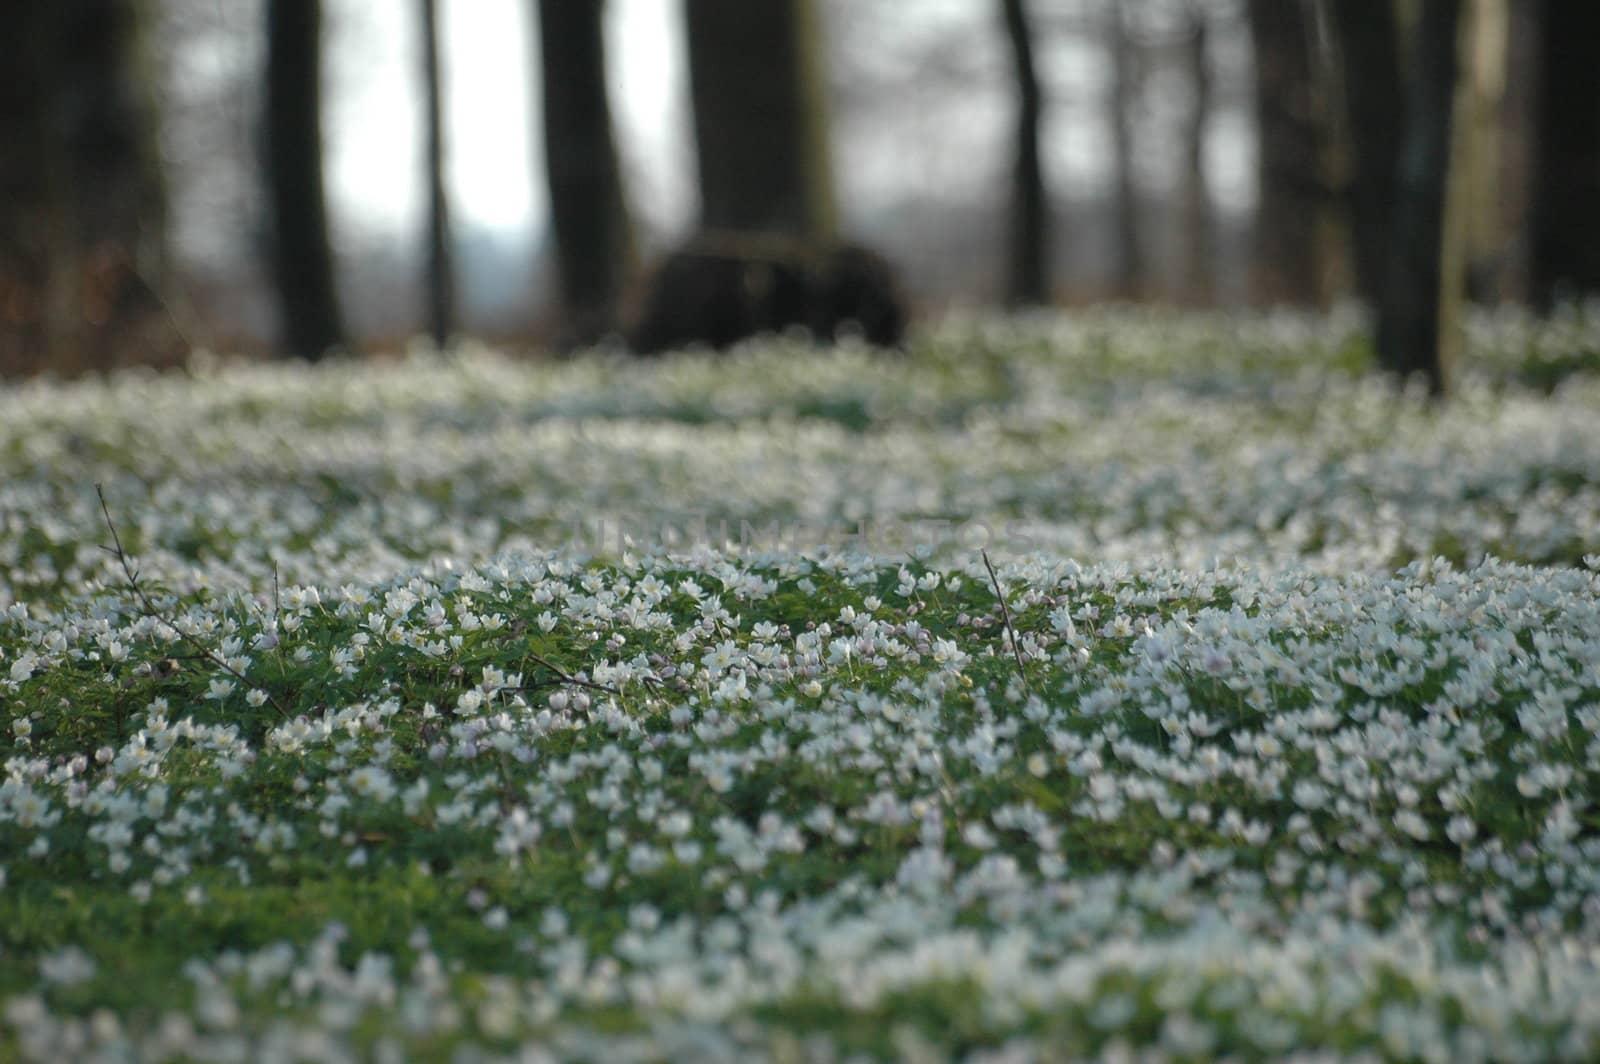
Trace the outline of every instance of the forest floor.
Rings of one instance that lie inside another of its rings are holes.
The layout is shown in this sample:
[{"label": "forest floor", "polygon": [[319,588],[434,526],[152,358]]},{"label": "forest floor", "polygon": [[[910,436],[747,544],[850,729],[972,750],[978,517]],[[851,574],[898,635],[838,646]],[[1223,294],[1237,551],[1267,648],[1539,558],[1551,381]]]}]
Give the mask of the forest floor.
[{"label": "forest floor", "polygon": [[849,1060],[1285,1057],[1298,1052],[1403,1059],[1592,1059],[1600,1048],[1600,477],[1600,312],[1537,322],[1509,312],[1475,318],[1458,398],[1441,406],[1371,376],[1356,319],[1113,313],[949,322],[897,355],[774,339],[731,352],[638,362],[613,353],[528,365],[483,350],[311,367],[205,361],[188,373],[9,385],[0,400],[0,1057],[33,1060]]}]

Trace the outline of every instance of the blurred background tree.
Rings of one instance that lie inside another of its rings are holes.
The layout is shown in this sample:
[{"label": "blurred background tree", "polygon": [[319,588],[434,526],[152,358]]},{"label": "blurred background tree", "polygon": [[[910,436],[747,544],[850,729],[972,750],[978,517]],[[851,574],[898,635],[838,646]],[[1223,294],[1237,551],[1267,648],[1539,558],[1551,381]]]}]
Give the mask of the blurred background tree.
[{"label": "blurred background tree", "polygon": [[1115,268],[1114,292],[1120,299],[1137,300],[1144,296],[1146,270],[1139,222],[1142,212],[1137,175],[1136,148],[1136,129],[1140,122],[1139,99],[1141,92],[1141,58],[1131,34],[1129,10],[1133,5],[1114,3],[1107,6],[1108,50],[1112,67],[1110,101],[1114,166]]},{"label": "blurred background tree", "polygon": [[1016,99],[1016,139],[1007,259],[1006,301],[1014,306],[1044,305],[1051,300],[1048,269],[1049,223],[1048,198],[1042,169],[1040,144],[1043,102],[1033,54],[1033,35],[1026,0],[1001,0],[1001,14],[1013,59]]},{"label": "blurred background tree", "polygon": [[608,96],[603,19],[604,0],[542,0],[538,3],[545,156],[562,325],[557,345],[566,348],[591,343],[617,329],[621,298],[632,267],[634,245]]},{"label": "blurred background tree", "polygon": [[336,289],[329,233],[323,168],[321,83],[322,21],[320,0],[268,0],[264,162],[271,223],[270,252],[279,305],[280,343],[288,353],[311,361],[347,344],[343,317]]},{"label": "blurred background tree", "polygon": [[1409,28],[1410,62],[1405,80],[1404,121],[1389,215],[1385,283],[1377,301],[1377,348],[1380,364],[1403,377],[1421,375],[1436,396],[1447,391],[1460,342],[1459,308],[1466,295],[1467,201],[1464,173],[1472,130],[1463,102],[1470,92],[1470,58],[1476,24],[1475,9],[1485,6],[1484,0],[1424,0],[1416,22]]},{"label": "blurred background tree", "polygon": [[1136,144],[1141,107],[1142,73],[1141,54],[1134,43],[1130,25],[1130,5],[1111,3],[1107,7],[1107,32],[1106,49],[1110,54],[1110,121],[1115,188],[1112,200],[1115,222],[1112,244],[1115,275],[1112,289],[1119,299],[1143,299],[1146,269],[1139,222],[1142,212],[1139,194],[1138,154]]},{"label": "blurred background tree", "polygon": [[455,283],[449,201],[446,184],[446,157],[438,0],[418,0],[421,34],[422,74],[425,104],[425,165],[428,200],[428,238],[426,248],[429,331],[436,349],[446,349],[455,331]]},{"label": "blurred background tree", "polygon": [[1388,269],[1390,216],[1398,169],[1405,117],[1401,56],[1401,25],[1397,5],[1384,0],[1370,3],[1327,2],[1337,34],[1335,49],[1340,59],[1343,121],[1347,137],[1346,195],[1356,286],[1363,299],[1375,305],[1385,286]]},{"label": "blurred background tree", "polygon": [[1537,304],[1548,309],[1559,297],[1600,290],[1600,93],[1597,89],[1596,50],[1600,43],[1600,5],[1582,0],[1545,0],[1529,5],[1536,8],[1537,111],[1533,171],[1530,267],[1532,295]]},{"label": "blurred background tree", "polygon": [[[1254,294],[1261,304],[1326,305],[1333,292],[1332,233],[1333,188],[1330,153],[1333,147],[1326,82],[1317,76],[1312,6],[1302,0],[1248,0],[1246,6],[1255,58],[1255,107],[1258,142],[1259,199],[1254,219]],[[1387,0],[1371,0],[1370,6],[1383,7]]]},{"label": "blurred background tree", "polygon": [[812,0],[693,0],[683,6],[700,199],[700,227],[705,230],[783,233],[816,240],[829,239],[838,229],[826,100],[822,78],[820,29]]},{"label": "blurred background tree", "polygon": [[[142,318],[174,335],[169,305],[202,345],[317,355],[344,344],[392,348],[416,331],[478,335],[518,347],[588,340],[612,331],[636,259],[678,243],[700,226],[863,238],[889,254],[922,310],[1017,301],[1071,305],[1115,298],[1223,306],[1388,298],[1396,232],[1416,232],[1416,203],[1461,204],[1465,272],[1475,298],[1553,301],[1600,288],[1597,95],[1588,89],[1596,7],[1587,0],[1459,0],[1471,43],[1452,53],[1459,76],[1432,88],[1453,114],[1437,197],[1407,175],[1427,66],[1424,0],[918,0],[605,1],[435,0],[416,9],[361,0],[68,0],[15,11],[0,78],[0,272],[5,284],[0,352],[10,368],[78,370],[160,353],[157,335],[91,323]],[[82,162],[87,129],[118,132]],[[1454,245],[1440,213],[1440,274]],[[1430,291],[1428,266],[1406,269]]]},{"label": "blurred background tree", "polygon": [[1212,77],[1208,43],[1210,36],[1206,0],[1190,0],[1184,6],[1180,45],[1183,69],[1190,91],[1189,107],[1182,129],[1182,163],[1184,175],[1181,185],[1183,261],[1182,301],[1204,306],[1213,300],[1217,253],[1213,229],[1213,198],[1207,173],[1206,149],[1212,105]]},{"label": "blurred background tree", "polygon": [[167,202],[158,142],[156,85],[148,45],[144,5],[133,0],[62,0],[52,3],[22,3],[8,10],[0,46],[0,371],[23,372],[46,368],[67,373],[137,362],[169,363],[182,355],[182,342],[164,301],[168,281]]}]

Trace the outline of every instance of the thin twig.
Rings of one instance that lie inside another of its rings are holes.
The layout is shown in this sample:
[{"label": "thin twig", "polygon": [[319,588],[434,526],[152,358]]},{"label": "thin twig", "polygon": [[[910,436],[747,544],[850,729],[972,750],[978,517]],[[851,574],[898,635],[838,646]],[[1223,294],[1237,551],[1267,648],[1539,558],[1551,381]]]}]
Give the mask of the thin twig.
[{"label": "thin twig", "polygon": [[984,549],[980,553],[994,588],[1000,608],[1003,624],[1008,635],[1021,682],[1025,691],[1031,694],[1031,689],[1028,682],[1018,640],[1001,587],[994,569]]},{"label": "thin twig", "polygon": [[105,548],[115,555],[125,575],[129,589],[135,594],[145,616],[164,625],[196,651],[197,655],[230,675],[249,688],[260,692],[281,716],[287,717],[288,713],[270,691],[246,677],[194,637],[184,631],[162,614],[139,583],[138,574],[133,568],[121,542],[101,485],[96,484],[96,492],[107,524],[113,539],[114,548]]},{"label": "thin twig", "polygon": [[605,692],[621,698],[623,693],[617,688],[591,681],[580,679],[571,675],[554,663],[533,651],[526,651],[526,657],[531,660],[555,673],[562,682],[571,685]]}]

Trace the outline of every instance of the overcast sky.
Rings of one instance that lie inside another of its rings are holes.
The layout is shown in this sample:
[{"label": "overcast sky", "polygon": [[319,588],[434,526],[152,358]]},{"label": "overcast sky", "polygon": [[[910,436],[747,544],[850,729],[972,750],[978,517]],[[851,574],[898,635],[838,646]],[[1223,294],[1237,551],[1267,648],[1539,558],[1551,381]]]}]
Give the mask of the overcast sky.
[{"label": "overcast sky", "polygon": [[[541,227],[546,210],[541,148],[535,135],[538,93],[528,80],[536,53],[529,0],[442,0],[451,190],[458,219],[495,228]],[[416,4],[330,0],[331,180],[336,203],[354,228],[394,229],[420,216],[421,200]],[[694,206],[679,0],[611,0],[607,5],[609,77],[631,197],[646,223],[670,231],[688,224]],[[847,204],[945,185],[958,195],[988,186],[1007,157],[1010,99],[993,85],[946,86],[904,107],[896,129],[882,135],[837,137],[836,154]],[[1109,179],[1109,130],[1097,100],[1107,73],[1097,41],[1058,34],[1040,69],[1053,98],[1047,175],[1059,190],[1091,188]],[[970,49],[1003,55],[988,0],[864,0],[891,14],[887,24],[909,35],[909,21],[949,23],[934,32],[970,40]],[[1227,207],[1246,207],[1253,196],[1253,145],[1245,114],[1232,113],[1214,120],[1207,168],[1215,197]],[[1213,38],[1214,63],[1225,70],[1241,65],[1235,42]],[[1160,153],[1173,149],[1172,137],[1147,137],[1148,170],[1160,172]]]},{"label": "overcast sky", "polygon": [[[464,222],[496,228],[526,228],[541,222],[546,212],[541,146],[534,135],[539,92],[528,76],[536,46],[529,0],[442,0],[441,8],[446,92],[449,179],[455,213]],[[353,222],[386,229],[420,214],[423,196],[417,163],[422,151],[415,4],[335,0],[330,5],[330,177],[332,192]],[[621,143],[630,163],[630,189],[649,221],[669,227],[683,224],[691,207],[685,156],[687,133],[681,87],[683,54],[675,0],[610,0],[607,9],[611,85]]]}]

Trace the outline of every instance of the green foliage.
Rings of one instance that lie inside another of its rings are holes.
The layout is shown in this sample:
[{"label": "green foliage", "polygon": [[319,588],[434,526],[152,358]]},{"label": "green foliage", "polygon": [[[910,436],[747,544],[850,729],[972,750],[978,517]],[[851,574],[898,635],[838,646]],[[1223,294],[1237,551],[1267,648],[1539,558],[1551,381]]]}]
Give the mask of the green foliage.
[{"label": "green foliage", "polygon": [[[1548,400],[1485,385],[1441,412],[1359,382],[1348,328],[1259,321],[1230,334],[1219,322],[1136,318],[1001,325],[931,337],[904,363],[756,345],[725,362],[651,366],[634,388],[604,359],[531,369],[488,360],[319,369],[308,381],[241,366],[185,383],[136,378],[44,390],[28,408],[0,406],[0,1057],[71,1059],[89,1046],[136,1059],[266,1056],[290,1041],[419,1060],[541,1047],[559,1059],[847,1056],[952,1058],[1007,1047],[1085,1057],[1146,1048],[1182,1059],[1279,1057],[1297,1048],[1402,1059],[1437,1051],[1531,1057],[1592,1052],[1600,832],[1600,630],[1592,380],[1580,373]],[[576,548],[560,535],[585,504],[677,518],[698,506],[736,519],[1031,521],[1039,542],[990,542],[994,576],[971,543]],[[99,482],[127,555],[117,557],[93,488]]]}]

